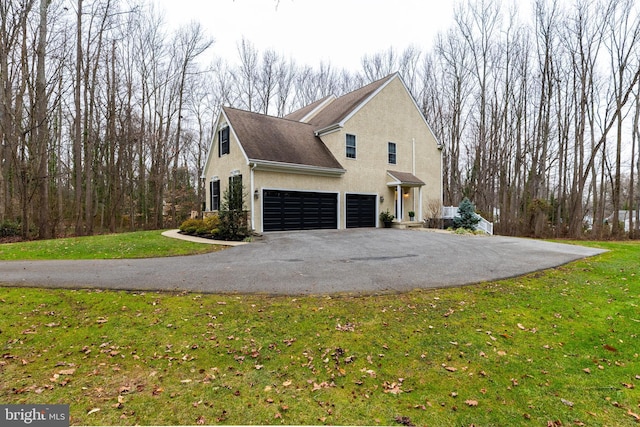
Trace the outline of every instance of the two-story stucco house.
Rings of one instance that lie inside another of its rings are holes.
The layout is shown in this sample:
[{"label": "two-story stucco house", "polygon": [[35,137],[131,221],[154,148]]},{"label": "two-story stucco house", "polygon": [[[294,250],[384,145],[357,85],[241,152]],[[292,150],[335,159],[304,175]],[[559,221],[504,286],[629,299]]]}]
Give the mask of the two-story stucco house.
[{"label": "two-story stucco house", "polygon": [[340,97],[329,96],[284,117],[280,118],[224,107],[217,120],[216,133],[209,151],[204,170],[207,191],[205,207],[206,212],[218,211],[225,190],[233,180],[241,180],[246,190],[245,206],[249,210],[250,226],[258,232],[312,229],[337,229],[380,226],[379,213],[388,210],[400,221],[409,221],[408,211],[414,211],[418,220],[422,219],[428,203],[442,200],[442,177],[441,154],[438,143],[401,77],[396,73]]}]

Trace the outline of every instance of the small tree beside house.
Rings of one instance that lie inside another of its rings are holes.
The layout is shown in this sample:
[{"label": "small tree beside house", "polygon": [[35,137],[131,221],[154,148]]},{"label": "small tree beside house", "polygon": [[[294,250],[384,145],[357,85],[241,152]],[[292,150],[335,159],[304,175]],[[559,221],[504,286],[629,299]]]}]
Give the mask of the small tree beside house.
[{"label": "small tree beside house", "polygon": [[240,241],[251,235],[251,231],[248,225],[247,215],[248,213],[244,206],[244,187],[241,179],[235,179],[232,177],[228,188],[223,194],[223,198],[218,215],[219,215],[220,223],[218,227],[218,237],[224,240]]},{"label": "small tree beside house", "polygon": [[461,228],[466,229],[471,231],[475,231],[476,225],[480,222],[480,218],[475,212],[475,207],[468,198],[465,197],[460,204],[458,208],[458,216],[454,217],[454,228]]}]

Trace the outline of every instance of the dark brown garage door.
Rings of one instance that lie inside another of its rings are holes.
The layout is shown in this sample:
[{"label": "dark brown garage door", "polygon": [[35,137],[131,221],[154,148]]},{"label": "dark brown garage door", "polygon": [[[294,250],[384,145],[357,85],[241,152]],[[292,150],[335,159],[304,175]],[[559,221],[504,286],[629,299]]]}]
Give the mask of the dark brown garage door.
[{"label": "dark brown garage door", "polygon": [[318,229],[337,229],[337,193],[306,192],[275,190],[263,190],[263,231],[303,230]]},{"label": "dark brown garage door", "polygon": [[346,228],[375,227],[376,225],[376,195],[348,194],[346,196]]}]

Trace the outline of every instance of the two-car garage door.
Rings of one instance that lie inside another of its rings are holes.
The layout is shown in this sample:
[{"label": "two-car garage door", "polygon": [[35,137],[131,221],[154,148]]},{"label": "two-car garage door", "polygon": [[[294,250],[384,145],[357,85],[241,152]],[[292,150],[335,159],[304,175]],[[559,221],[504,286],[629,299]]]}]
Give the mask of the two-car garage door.
[{"label": "two-car garage door", "polygon": [[[338,193],[332,193],[291,191],[280,190],[263,190],[263,231],[270,231],[325,229],[338,229]],[[346,224],[348,228],[357,227],[375,227],[375,205],[376,195],[346,194]]]},{"label": "two-car garage door", "polygon": [[337,222],[338,193],[309,192],[274,190],[263,190],[263,231],[270,231],[325,229],[337,229]]}]

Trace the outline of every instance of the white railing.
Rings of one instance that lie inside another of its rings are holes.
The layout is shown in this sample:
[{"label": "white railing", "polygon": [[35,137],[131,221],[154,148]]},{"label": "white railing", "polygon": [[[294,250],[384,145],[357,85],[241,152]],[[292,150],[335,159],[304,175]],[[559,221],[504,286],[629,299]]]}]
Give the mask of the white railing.
[{"label": "white railing", "polygon": [[[477,214],[475,215],[480,218],[480,222],[476,226],[476,228],[488,234],[493,235],[493,223],[488,221],[481,216]],[[442,211],[442,218],[453,218],[458,216],[458,207],[454,206],[443,206]]]},{"label": "white railing", "polygon": [[476,214],[480,219],[480,222],[476,225],[476,229],[482,230],[484,232],[490,235],[493,235],[493,223],[488,221],[481,216]]},{"label": "white railing", "polygon": [[458,215],[458,207],[454,206],[443,206],[442,209],[442,218],[453,218]]}]

